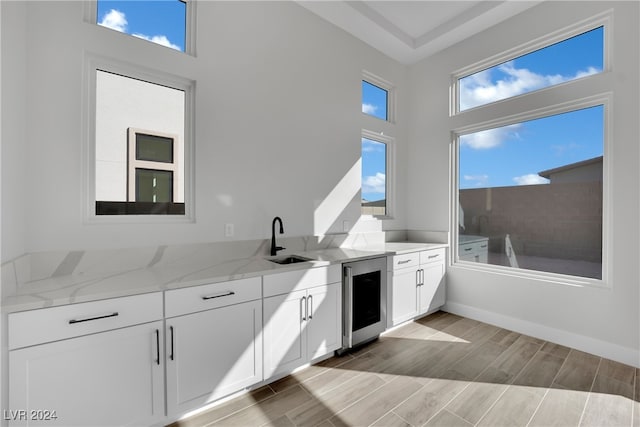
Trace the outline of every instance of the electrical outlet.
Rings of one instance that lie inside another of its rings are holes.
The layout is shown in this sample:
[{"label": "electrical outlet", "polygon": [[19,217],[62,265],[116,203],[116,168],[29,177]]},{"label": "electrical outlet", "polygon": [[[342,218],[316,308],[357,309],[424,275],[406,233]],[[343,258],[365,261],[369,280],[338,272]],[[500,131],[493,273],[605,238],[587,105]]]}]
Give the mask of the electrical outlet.
[{"label": "electrical outlet", "polygon": [[344,220],[343,223],[343,231],[346,232],[350,231],[351,227],[351,225],[350,221],[346,220]]},{"label": "electrical outlet", "polygon": [[234,234],[234,224],[232,223],[227,223],[225,224],[224,233],[225,237],[232,237]]}]

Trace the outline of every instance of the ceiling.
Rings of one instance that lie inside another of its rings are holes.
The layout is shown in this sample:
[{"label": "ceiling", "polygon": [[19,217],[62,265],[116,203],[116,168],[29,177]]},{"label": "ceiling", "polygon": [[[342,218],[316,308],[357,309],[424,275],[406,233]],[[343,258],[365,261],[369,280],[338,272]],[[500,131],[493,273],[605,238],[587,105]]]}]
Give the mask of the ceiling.
[{"label": "ceiling", "polygon": [[412,64],[513,16],[541,2],[542,0],[533,1],[511,0],[504,1],[482,0],[463,1],[457,0],[369,1],[356,0],[352,1],[337,0],[331,1],[311,1],[299,0],[299,4],[304,7],[403,64]]}]

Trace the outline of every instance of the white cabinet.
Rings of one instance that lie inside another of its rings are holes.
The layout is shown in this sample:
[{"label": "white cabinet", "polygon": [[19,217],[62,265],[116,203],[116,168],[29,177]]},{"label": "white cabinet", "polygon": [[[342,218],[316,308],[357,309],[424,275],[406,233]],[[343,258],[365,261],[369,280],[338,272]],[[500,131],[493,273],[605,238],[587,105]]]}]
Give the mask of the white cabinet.
[{"label": "white cabinet", "polygon": [[166,321],[167,399],[168,411],[170,415],[192,409],[262,381],[262,321],[261,278],[253,278],[193,287],[166,292]]},{"label": "white cabinet", "polygon": [[[9,409],[3,412],[11,425],[83,426],[106,425],[149,425],[164,418],[164,362],[161,350],[163,346],[162,293],[150,294],[9,314]],[[132,326],[133,319],[140,324]]]},{"label": "white cabinet", "polygon": [[419,288],[419,294],[418,314],[423,314],[432,312],[444,305],[446,298],[445,275],[445,248],[438,250],[424,251],[420,253],[421,281]]},{"label": "white cabinet", "polygon": [[460,261],[466,261],[482,263],[488,263],[488,238],[483,236],[463,235],[459,235],[458,257]]},{"label": "white cabinet", "polygon": [[[393,326],[415,317],[418,313],[417,298],[418,286],[420,274],[418,266],[419,264],[419,253],[410,254],[416,260],[403,256],[404,260],[410,259],[412,264],[407,264],[393,270],[390,282],[391,296],[388,301],[389,309],[389,313],[387,322],[389,326]],[[395,264],[399,261],[397,257],[391,257],[397,260]]]},{"label": "white cabinet", "polygon": [[313,360],[328,354],[341,347],[342,327],[342,297],[341,270],[339,265],[290,272],[265,276],[263,285],[264,295],[264,317],[263,321],[264,347],[264,379],[287,373]]},{"label": "white cabinet", "polygon": [[390,327],[424,314],[434,311],[445,303],[445,285],[444,281],[445,265],[445,249],[442,248],[390,257],[389,267],[391,280],[388,308],[388,326]]}]

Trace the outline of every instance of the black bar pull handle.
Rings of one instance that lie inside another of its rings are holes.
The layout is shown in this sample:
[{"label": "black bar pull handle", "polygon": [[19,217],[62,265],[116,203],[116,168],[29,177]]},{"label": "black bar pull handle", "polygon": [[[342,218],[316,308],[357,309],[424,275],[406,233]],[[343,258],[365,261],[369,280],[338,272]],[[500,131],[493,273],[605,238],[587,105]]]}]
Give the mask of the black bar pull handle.
[{"label": "black bar pull handle", "polygon": [[110,314],[109,314],[91,317],[86,318],[74,319],[69,320],[68,324],[74,324],[86,322],[91,321],[108,318],[115,317],[119,315],[119,313],[118,312],[114,312]]},{"label": "black bar pull handle", "polygon": [[156,361],[157,365],[160,365],[160,333],[159,329],[157,329],[155,330],[156,338],[156,358],[155,363]]},{"label": "black bar pull handle", "polygon": [[231,296],[235,294],[235,292],[231,291],[228,291],[221,293],[207,296],[203,296],[202,299],[205,300],[213,299],[218,298],[229,296]]},{"label": "black bar pull handle", "polygon": [[173,326],[171,326],[169,327],[170,333],[170,341],[171,339],[170,348],[170,360],[174,361],[174,330]]}]

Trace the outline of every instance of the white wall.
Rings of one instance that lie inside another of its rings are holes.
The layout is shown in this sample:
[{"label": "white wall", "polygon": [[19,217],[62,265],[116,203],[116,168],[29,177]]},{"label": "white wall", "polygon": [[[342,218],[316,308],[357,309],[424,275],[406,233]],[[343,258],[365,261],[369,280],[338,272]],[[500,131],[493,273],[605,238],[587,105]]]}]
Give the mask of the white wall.
[{"label": "white wall", "polygon": [[[413,229],[450,230],[450,220],[450,132],[469,124],[494,119],[481,110],[467,112],[456,117],[449,117],[449,88],[452,72],[612,8],[614,9],[611,59],[611,73],[604,73],[591,81],[565,85],[556,101],[573,91],[596,94],[603,89],[613,89],[611,142],[609,147],[611,195],[608,225],[610,250],[605,255],[611,272],[607,288],[571,286],[539,280],[453,266],[448,269],[448,310],[640,366],[640,276],[638,266],[640,255],[638,240],[639,197],[638,144],[640,38],[638,28],[639,6],[637,2],[546,2],[410,68],[409,83],[411,89],[409,139],[409,184],[407,204],[408,228]],[[541,97],[533,94],[502,103],[494,110],[508,116],[534,107]]]},{"label": "white wall", "polygon": [[1,206],[2,210],[0,231],[2,242],[1,254],[2,260],[11,259],[26,251],[25,232],[25,208],[27,187],[21,184],[27,180],[26,165],[26,102],[25,97],[27,57],[26,52],[27,28],[24,24],[26,17],[26,2],[3,2],[0,6],[2,10],[0,26],[1,38],[2,67],[0,75],[2,80],[2,112],[0,129],[2,142],[1,149]]},{"label": "white wall", "polygon": [[[11,92],[3,93],[3,104],[14,106],[15,127],[2,133],[12,132],[3,151],[2,183],[13,186],[3,196],[3,231],[3,261],[22,253],[50,250],[107,248],[224,240],[224,223],[235,223],[235,240],[269,238],[272,217],[282,216],[287,236],[342,232],[345,219],[358,229],[380,229],[381,223],[357,224],[360,210],[359,181],[360,132],[363,126],[397,137],[399,165],[406,161],[405,138],[406,107],[399,101],[396,126],[368,119],[361,114],[361,70],[367,70],[397,85],[399,100],[407,96],[405,68],[292,2],[197,2],[197,57],[193,57],[101,27],[83,22],[83,2],[43,2],[3,6],[3,31],[13,31],[12,44],[3,42],[3,64],[18,59],[18,63],[1,71],[15,74]],[[196,81],[195,154],[195,223],[165,224],[83,224],[83,146],[84,84],[83,79],[84,51],[147,67]],[[404,168],[398,168],[398,205],[402,205],[406,183]],[[382,225],[392,229],[405,228],[402,208],[397,218]],[[5,30],[5,21],[14,25]]]}]

